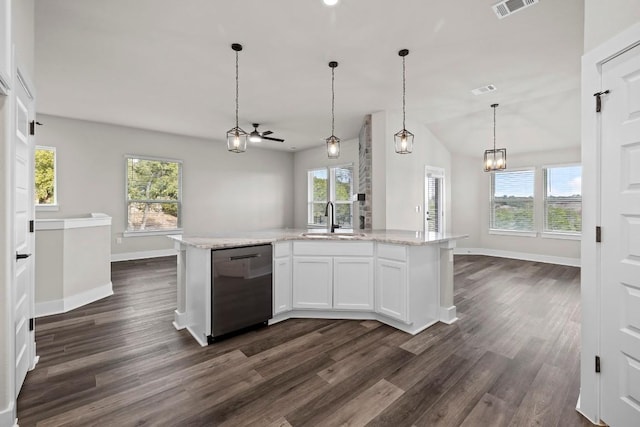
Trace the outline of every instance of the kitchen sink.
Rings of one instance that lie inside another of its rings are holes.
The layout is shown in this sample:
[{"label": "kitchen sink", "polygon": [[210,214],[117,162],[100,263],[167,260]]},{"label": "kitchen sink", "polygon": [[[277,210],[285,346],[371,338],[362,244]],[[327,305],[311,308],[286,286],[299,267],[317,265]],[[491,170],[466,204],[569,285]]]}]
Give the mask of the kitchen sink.
[{"label": "kitchen sink", "polygon": [[311,232],[301,233],[302,237],[314,239],[345,239],[343,240],[356,239],[367,235],[363,233],[352,233],[350,232],[346,233],[342,233],[338,232],[334,233],[324,232],[325,233]]}]

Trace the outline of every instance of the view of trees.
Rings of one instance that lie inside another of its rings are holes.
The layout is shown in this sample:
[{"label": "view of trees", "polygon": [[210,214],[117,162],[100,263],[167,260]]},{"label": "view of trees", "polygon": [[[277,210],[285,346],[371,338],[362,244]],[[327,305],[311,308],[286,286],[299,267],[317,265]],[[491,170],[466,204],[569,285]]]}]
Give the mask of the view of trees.
[{"label": "view of trees", "polygon": [[534,229],[533,216],[534,208],[533,210],[534,201],[532,197],[501,196],[503,197],[494,197],[493,214],[493,221],[492,228],[502,230],[531,231]]},{"label": "view of trees", "polygon": [[48,149],[35,149],[35,204],[51,204],[55,203],[55,169],[55,151]]},{"label": "view of trees", "polygon": [[[350,200],[352,189],[352,172],[351,168],[333,168],[332,173],[336,175],[334,180],[335,186],[334,192],[335,194],[334,206],[335,204],[335,223],[344,228],[352,228],[352,203]],[[327,170],[311,171],[313,189],[312,216],[313,224],[322,225],[327,225],[327,217],[324,216],[326,204],[329,199],[327,196],[329,187],[329,182]]]},{"label": "view of trees", "polygon": [[545,229],[549,231],[572,232],[581,232],[581,195],[574,195],[569,197],[548,197],[546,211],[546,224]]},{"label": "view of trees", "polygon": [[179,227],[179,184],[180,164],[176,162],[129,158],[127,162],[128,219],[128,230],[156,230],[173,229]]}]

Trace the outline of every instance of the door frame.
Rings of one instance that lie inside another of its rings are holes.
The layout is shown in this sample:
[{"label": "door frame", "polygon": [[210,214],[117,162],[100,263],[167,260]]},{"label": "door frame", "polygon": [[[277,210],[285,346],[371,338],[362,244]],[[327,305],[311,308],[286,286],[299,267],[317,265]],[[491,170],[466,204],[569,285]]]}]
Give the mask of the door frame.
[{"label": "door frame", "polygon": [[600,155],[601,149],[601,116],[595,112],[595,102],[593,94],[602,90],[601,81],[603,64],[640,44],[640,23],[634,25],[585,54],[582,58],[581,112],[582,124],[582,222],[583,226],[581,245],[581,303],[582,309],[581,332],[581,342],[580,395],[576,409],[593,423],[598,424],[601,416],[601,406],[600,377],[595,371],[595,357],[600,354],[602,308],[600,302],[601,286],[601,256],[600,249],[595,240],[595,227],[600,225],[601,199],[600,189],[601,175]]},{"label": "door frame", "polygon": [[424,184],[423,194],[424,198],[423,203],[423,219],[422,221],[425,234],[428,232],[426,224],[427,218],[426,220],[428,201],[428,190],[427,179],[432,175],[441,179],[440,206],[440,232],[444,233],[446,229],[446,217],[445,213],[446,197],[445,169],[444,168],[426,165],[425,169],[423,185]]}]

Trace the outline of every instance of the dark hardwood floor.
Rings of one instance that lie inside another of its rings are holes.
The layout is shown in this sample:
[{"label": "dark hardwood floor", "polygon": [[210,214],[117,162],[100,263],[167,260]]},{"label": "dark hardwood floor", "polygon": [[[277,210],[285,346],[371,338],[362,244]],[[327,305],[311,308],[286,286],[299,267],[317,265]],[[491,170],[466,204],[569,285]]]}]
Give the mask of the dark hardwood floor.
[{"label": "dark hardwood floor", "polygon": [[17,404],[20,426],[117,426],[142,425],[191,426],[337,426],[341,425],[402,426],[590,426],[575,410],[579,389],[579,343],[580,339],[579,268],[479,256],[455,256],[455,299],[460,320],[453,325],[437,324],[414,337],[374,321],[293,319],[202,348],[184,331],[176,331],[172,325],[175,302],[175,257],[116,263],[111,267],[115,295],[65,314],[38,319],[35,328],[40,363],[28,375]]}]

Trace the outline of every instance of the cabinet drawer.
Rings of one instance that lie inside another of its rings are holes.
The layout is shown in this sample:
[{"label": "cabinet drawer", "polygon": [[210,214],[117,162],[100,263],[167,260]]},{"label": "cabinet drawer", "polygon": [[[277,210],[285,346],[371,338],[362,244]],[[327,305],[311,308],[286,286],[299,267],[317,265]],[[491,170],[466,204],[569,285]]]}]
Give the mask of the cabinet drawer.
[{"label": "cabinet drawer", "polygon": [[291,246],[290,242],[277,242],[273,244],[273,257],[275,258],[289,256],[291,253],[290,245]]},{"label": "cabinet drawer", "polygon": [[377,244],[377,256],[380,258],[402,261],[406,261],[407,257],[406,250],[406,246],[397,245],[381,244]]},{"label": "cabinet drawer", "polygon": [[322,241],[324,242],[295,241],[293,244],[293,251],[294,255],[321,256],[373,256],[373,242],[352,242],[332,242]]}]

